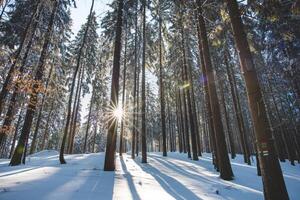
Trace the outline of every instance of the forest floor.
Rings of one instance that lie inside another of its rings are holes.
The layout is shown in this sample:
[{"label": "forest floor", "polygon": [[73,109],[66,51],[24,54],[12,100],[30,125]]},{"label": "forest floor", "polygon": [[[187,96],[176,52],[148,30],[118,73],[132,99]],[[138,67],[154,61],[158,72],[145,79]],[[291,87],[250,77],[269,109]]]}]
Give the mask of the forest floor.
[{"label": "forest floor", "polygon": [[[3,159],[0,160],[0,200],[40,200],[44,199],[51,200],[65,200],[69,199],[76,200],[85,200],[94,199],[107,200],[112,199],[125,200],[129,199],[140,200],[148,200],[159,199],[163,200],[174,199],[186,200],[201,199],[231,199],[256,200],[263,199],[262,185],[261,178],[256,175],[256,166],[254,161],[251,167],[243,163],[241,154],[231,161],[235,177],[234,181],[224,181],[219,178],[211,163],[211,154],[203,154],[199,161],[193,161],[187,158],[186,154],[172,153],[168,153],[168,157],[162,157],[160,153],[148,153],[148,164],[141,164],[139,158],[133,160],[125,153],[121,159],[118,155],[116,160],[117,168],[116,172],[103,172],[104,153],[90,154],[66,155],[67,165],[60,165],[58,161],[58,152],[54,151],[43,151],[28,157],[26,165],[14,167],[8,167],[9,160]],[[287,162],[281,164],[290,199],[295,200],[300,199],[300,165],[292,166]]]}]

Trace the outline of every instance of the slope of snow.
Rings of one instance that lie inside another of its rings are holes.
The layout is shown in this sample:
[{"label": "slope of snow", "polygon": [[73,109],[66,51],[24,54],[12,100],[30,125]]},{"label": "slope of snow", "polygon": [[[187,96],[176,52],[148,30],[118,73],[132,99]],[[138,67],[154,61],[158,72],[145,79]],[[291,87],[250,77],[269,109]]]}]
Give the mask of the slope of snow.
[{"label": "slope of snow", "polygon": [[[262,186],[261,177],[256,176],[256,170],[255,163],[250,166],[243,164],[241,155],[232,161],[232,165],[235,176],[234,181],[224,181],[219,178],[211,163],[211,158],[210,154],[203,154],[199,161],[195,161],[189,160],[185,154],[173,153],[168,153],[168,157],[162,157],[160,153],[149,153],[148,160],[148,164],[141,164],[139,158],[132,160],[129,155],[125,154],[122,158],[118,157],[116,161],[117,167],[116,172],[103,172],[104,153],[92,154],[66,155],[67,165],[60,165],[58,161],[58,152],[54,151],[43,151],[28,157],[26,165],[14,167],[8,167],[9,160],[0,160],[0,200],[16,200],[20,199],[27,200],[53,199],[57,200],[76,199],[99,199],[107,200],[111,199],[122,200],[133,199],[137,200],[170,199],[190,200],[197,199],[231,199],[256,200],[263,199]],[[281,164],[289,194],[291,200],[296,200],[300,199],[300,173],[299,165],[292,166],[288,163]]]}]

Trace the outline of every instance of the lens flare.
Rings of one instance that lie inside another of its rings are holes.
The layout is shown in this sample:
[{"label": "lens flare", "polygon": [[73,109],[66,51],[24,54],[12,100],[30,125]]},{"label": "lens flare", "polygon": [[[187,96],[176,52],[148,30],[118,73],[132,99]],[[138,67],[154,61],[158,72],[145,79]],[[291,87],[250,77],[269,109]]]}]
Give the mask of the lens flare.
[{"label": "lens flare", "polygon": [[119,121],[121,121],[124,113],[122,108],[123,107],[119,106],[113,110],[113,116]]}]

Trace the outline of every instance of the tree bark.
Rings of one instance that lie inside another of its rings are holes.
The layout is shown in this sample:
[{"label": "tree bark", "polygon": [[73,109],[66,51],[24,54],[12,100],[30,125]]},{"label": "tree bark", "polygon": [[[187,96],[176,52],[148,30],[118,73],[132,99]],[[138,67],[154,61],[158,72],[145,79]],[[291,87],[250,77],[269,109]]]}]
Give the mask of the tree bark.
[{"label": "tree bark", "polygon": [[228,134],[228,138],[231,152],[231,157],[233,160],[236,156],[235,150],[234,143],[232,136],[232,131],[230,127],[229,120],[228,112],[227,111],[225,99],[224,94],[223,84],[224,86],[223,80],[220,85],[221,96],[221,100],[223,107],[225,118],[225,122]]},{"label": "tree bark", "polygon": [[121,130],[120,137],[119,150],[119,154],[121,157],[124,150],[123,148],[124,128],[124,116],[126,107],[125,104],[125,99],[126,85],[126,81],[127,63],[127,48],[128,36],[127,23],[126,21],[124,22],[125,26],[125,41],[124,50],[125,48],[124,56],[123,73],[123,80],[122,97],[122,112],[123,110],[122,116],[123,114],[121,121]]},{"label": "tree bark", "polygon": [[137,98],[137,76],[138,66],[137,62],[138,58],[137,51],[138,35],[137,31],[138,33],[138,1],[135,1],[135,36],[134,55],[134,79],[133,98],[133,116],[132,114],[133,122],[132,133],[131,152],[131,158],[134,159],[135,157],[135,148],[137,144],[136,143],[136,134],[137,130],[136,126],[137,118],[136,114],[137,110],[136,106]]},{"label": "tree bark", "polygon": [[91,97],[89,111],[87,124],[86,131],[84,139],[83,153],[86,153],[87,140],[89,132],[90,126],[90,122],[92,109],[93,105],[94,97],[95,89],[93,89],[92,95]]},{"label": "tree bark", "polygon": [[48,130],[49,132],[49,125],[51,120],[52,112],[53,114],[54,102],[55,100],[53,99],[51,103],[50,109],[48,113],[47,119],[46,123],[47,122],[45,127],[46,127],[44,132],[42,142],[40,147],[42,151],[43,150],[47,147],[45,147],[46,141],[47,140],[49,135]]},{"label": "tree bark", "polygon": [[189,121],[189,125],[191,135],[192,153],[192,159],[194,160],[198,160],[197,146],[196,135],[195,122],[193,114],[191,98],[191,80],[189,80],[188,71],[188,66],[186,58],[186,52],[185,35],[183,21],[183,16],[182,9],[185,8],[181,5],[184,3],[180,3],[180,8],[179,6],[180,12],[180,22],[181,40],[181,44],[183,64],[183,84],[184,82],[183,91],[183,95],[185,99],[186,97],[186,104],[187,108],[186,111],[187,115],[187,119],[185,119]]},{"label": "tree bark", "polygon": [[9,156],[9,158],[11,158],[13,154],[14,150],[17,137],[19,127],[21,123],[22,117],[22,109],[19,114],[19,115],[16,126],[15,125],[15,130],[13,138],[13,141],[11,146],[11,150]]},{"label": "tree bark", "polygon": [[[111,91],[111,95],[110,108],[114,108],[118,106],[118,99],[119,85],[120,67],[121,47],[122,28],[123,6],[123,0],[118,0],[118,6],[116,28],[115,45],[114,50],[113,67],[112,80]],[[107,137],[106,149],[105,156],[104,171],[114,171],[115,169],[115,159],[116,143],[117,121],[116,119],[110,119],[108,124],[109,124],[108,132]]]},{"label": "tree bark", "polygon": [[159,71],[160,75],[159,76],[160,102],[160,106],[161,113],[160,111],[161,119],[161,126],[163,145],[162,143],[163,152],[163,156],[167,156],[166,141],[166,125],[165,104],[164,85],[164,77],[162,65],[162,18],[161,13],[160,0],[159,3],[159,26]]},{"label": "tree bark", "polygon": [[70,123],[68,130],[68,135],[67,148],[66,152],[69,153],[71,152],[71,149],[73,137],[73,131],[74,125],[76,120],[75,119],[77,112],[76,114],[76,109],[78,102],[79,98],[79,92],[81,89],[81,83],[82,71],[83,67],[81,65],[79,71],[79,72],[77,80],[75,96],[74,97],[74,102],[72,108],[71,114]]},{"label": "tree bark", "polygon": [[239,54],[240,62],[243,74],[245,79],[248,99],[257,142],[260,165],[264,188],[264,195],[266,200],[283,199],[289,199],[284,180],[277,156],[275,152],[271,131],[267,119],[267,117],[257,76],[249,46],[240,14],[237,1],[235,0],[226,0],[227,4],[236,46]]},{"label": "tree bark", "polygon": [[146,130],[146,79],[145,75],[146,61],[146,19],[146,6],[147,0],[143,0],[143,44],[142,63],[142,99],[141,103],[142,121],[141,140],[142,148],[141,146],[142,156],[142,163],[147,163],[147,155],[146,133],[147,135]]},{"label": "tree bark", "polygon": [[45,87],[45,91],[46,93],[44,94],[43,95],[42,100],[39,111],[37,119],[37,122],[35,128],[31,145],[29,154],[33,154],[36,148],[36,142],[39,128],[42,117],[42,113],[44,108],[44,104],[47,97],[47,92],[48,86],[52,73],[53,69],[53,64],[50,69],[48,77],[46,83]]},{"label": "tree bark", "polygon": [[84,74],[84,67],[82,67],[81,77],[79,77],[80,83],[79,81],[78,90],[78,96],[74,97],[77,99],[76,102],[76,107],[73,114],[74,116],[74,120],[71,127],[70,128],[70,144],[68,149],[68,153],[71,154],[73,153],[74,143],[74,139],[76,134],[77,122],[78,116],[81,100],[82,82],[83,82]]},{"label": "tree bark", "polygon": [[245,129],[242,118],[243,118],[240,108],[238,105],[238,101],[237,96],[238,96],[237,91],[238,93],[237,88],[235,84],[234,77],[233,70],[230,70],[229,66],[228,57],[229,56],[227,50],[225,50],[224,61],[226,67],[226,71],[230,86],[233,103],[235,112],[235,114],[238,124],[238,129],[240,136],[241,143],[243,152],[244,162],[249,164],[250,166],[251,162],[250,159],[249,150],[247,147],[246,135],[245,134]]},{"label": "tree bark", "polygon": [[218,164],[220,172],[220,177],[225,180],[233,180],[233,175],[227,149],[225,140],[225,136],[222,123],[221,118],[220,108],[216,91],[214,71],[212,65],[210,57],[209,47],[208,43],[206,30],[205,23],[202,13],[201,0],[197,0],[198,20],[199,25],[200,29],[200,41],[201,41],[204,60],[206,72],[208,83],[208,87],[212,113],[213,118],[213,122],[215,133],[218,157]]}]

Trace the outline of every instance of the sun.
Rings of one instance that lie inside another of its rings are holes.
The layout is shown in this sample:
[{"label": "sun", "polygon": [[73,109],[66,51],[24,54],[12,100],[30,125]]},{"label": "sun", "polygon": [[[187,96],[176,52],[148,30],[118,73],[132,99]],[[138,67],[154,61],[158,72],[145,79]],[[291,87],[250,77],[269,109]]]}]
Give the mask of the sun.
[{"label": "sun", "polygon": [[123,117],[124,112],[121,106],[116,107],[113,111],[113,114],[114,118],[118,120],[119,121],[121,121]]}]

